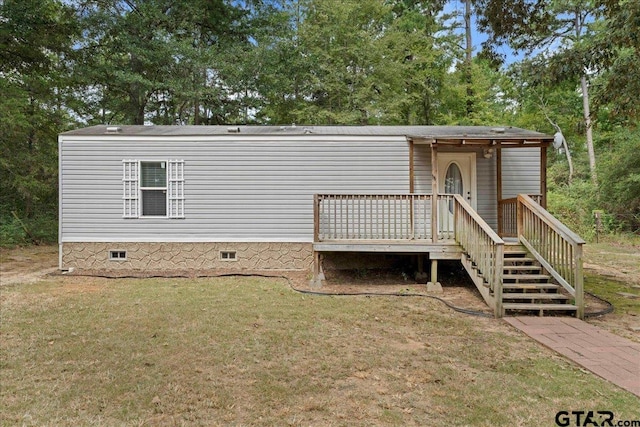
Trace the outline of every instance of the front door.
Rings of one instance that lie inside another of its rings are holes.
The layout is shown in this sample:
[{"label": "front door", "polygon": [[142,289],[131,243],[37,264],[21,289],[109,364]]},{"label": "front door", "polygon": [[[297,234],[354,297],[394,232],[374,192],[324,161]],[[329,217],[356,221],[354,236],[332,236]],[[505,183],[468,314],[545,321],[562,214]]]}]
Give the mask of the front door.
[{"label": "front door", "polygon": [[[438,170],[439,194],[458,194],[464,197],[467,202],[475,209],[477,210],[476,157],[475,153],[442,153],[438,152]],[[440,223],[439,228],[441,233],[445,234],[449,234],[453,232],[453,200],[449,199],[443,199],[439,204],[438,202]]]}]

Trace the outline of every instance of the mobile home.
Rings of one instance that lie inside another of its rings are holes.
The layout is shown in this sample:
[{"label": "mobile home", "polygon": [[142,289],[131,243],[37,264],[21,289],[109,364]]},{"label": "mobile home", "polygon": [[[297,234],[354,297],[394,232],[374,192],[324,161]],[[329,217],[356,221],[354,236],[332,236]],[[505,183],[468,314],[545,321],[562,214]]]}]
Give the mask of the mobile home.
[{"label": "mobile home", "polygon": [[438,260],[460,260],[498,317],[508,310],[567,310],[582,316],[582,240],[546,212],[546,152],[554,137],[540,133],[510,127],[384,126],[291,126],[97,126],[65,132],[59,136],[60,182],[60,268],[84,271],[285,270],[309,270],[318,286],[322,279],[322,260],[325,253],[381,252],[415,254],[429,263],[430,282],[436,283]]}]

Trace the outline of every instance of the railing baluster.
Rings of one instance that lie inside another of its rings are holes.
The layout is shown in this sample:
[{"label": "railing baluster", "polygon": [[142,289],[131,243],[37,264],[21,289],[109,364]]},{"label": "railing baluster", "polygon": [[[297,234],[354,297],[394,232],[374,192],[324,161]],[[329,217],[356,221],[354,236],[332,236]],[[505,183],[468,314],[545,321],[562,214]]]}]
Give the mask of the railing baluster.
[{"label": "railing baluster", "polygon": [[401,212],[403,218],[404,218],[406,225],[406,237],[411,240],[414,239],[414,224],[413,220],[414,208],[414,195],[410,195],[405,197],[405,203],[400,205],[406,210],[406,217],[405,215],[405,211]]},{"label": "railing baluster", "polygon": [[364,210],[362,206],[363,201],[359,197],[358,200],[358,227],[357,236],[355,236],[359,239],[364,238],[363,228],[364,224],[363,214]]},{"label": "railing baluster", "polygon": [[373,234],[373,230],[371,225],[373,216],[373,197],[371,196],[370,198],[368,195],[366,199],[369,201],[369,210],[368,208],[369,215],[369,219],[367,223],[369,229],[369,233],[366,238],[372,238]]}]

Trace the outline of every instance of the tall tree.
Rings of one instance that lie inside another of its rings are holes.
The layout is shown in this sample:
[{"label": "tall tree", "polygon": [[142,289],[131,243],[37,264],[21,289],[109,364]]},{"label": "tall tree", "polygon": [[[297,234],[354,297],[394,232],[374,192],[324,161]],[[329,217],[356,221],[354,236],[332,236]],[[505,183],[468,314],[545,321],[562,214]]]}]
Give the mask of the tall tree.
[{"label": "tall tree", "polygon": [[2,195],[0,221],[13,216],[23,221],[40,216],[55,217],[57,201],[57,133],[67,129],[72,121],[65,107],[65,96],[69,91],[69,55],[78,32],[73,11],[65,2],[54,0],[5,0],[0,3],[0,123],[0,191]]},{"label": "tall tree", "polygon": [[[246,29],[242,24],[243,10],[223,0],[79,0],[78,7],[84,23],[84,42],[79,50],[82,60],[81,76],[90,100],[94,100],[93,121],[142,124],[148,119],[160,123],[209,122],[225,122],[230,97],[221,64],[218,59],[228,45],[233,42],[248,43]],[[206,110],[210,117],[203,119],[200,114]]]},{"label": "tall tree", "polygon": [[[435,119],[443,78],[452,63],[451,56],[443,50],[447,36],[438,33],[443,29],[437,17],[442,5],[429,2],[412,0],[392,1],[368,0],[360,2],[329,0],[301,0],[284,3],[290,16],[291,30],[265,49],[271,68],[265,66],[260,78],[270,97],[264,111],[270,111],[270,121],[280,122],[384,124],[395,123],[432,123]],[[282,92],[273,92],[273,88],[283,88]]]},{"label": "tall tree", "polygon": [[473,53],[472,30],[471,18],[472,16],[472,0],[465,0],[464,20],[465,26],[465,48],[464,71],[467,98],[466,105],[466,111],[468,117],[474,112],[473,97],[473,86],[472,65]]},{"label": "tall tree", "polygon": [[477,10],[480,16],[479,23],[481,28],[489,33],[494,46],[507,43],[517,50],[523,50],[530,54],[538,54],[539,74],[552,74],[557,80],[572,79],[578,82],[583,100],[583,118],[592,183],[597,184],[597,175],[589,97],[589,73],[592,63],[591,58],[586,47],[592,39],[594,23],[598,16],[598,8],[593,0],[554,0],[550,2],[538,0],[516,0],[512,2],[505,2],[501,0],[475,0]]},{"label": "tall tree", "polygon": [[596,102],[598,106],[611,112],[613,120],[621,120],[633,123],[640,120],[640,38],[637,33],[640,29],[640,2],[633,0],[598,0],[604,20],[598,30],[595,42],[591,50],[599,75],[596,84]]}]

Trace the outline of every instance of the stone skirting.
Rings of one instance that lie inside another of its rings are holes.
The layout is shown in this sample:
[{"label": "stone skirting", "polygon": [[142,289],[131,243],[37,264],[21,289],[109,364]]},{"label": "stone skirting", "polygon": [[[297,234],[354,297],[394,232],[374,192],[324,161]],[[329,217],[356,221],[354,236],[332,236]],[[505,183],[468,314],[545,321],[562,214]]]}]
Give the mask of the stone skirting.
[{"label": "stone skirting", "polygon": [[[100,271],[141,271],[218,270],[232,271],[253,270],[310,270],[313,263],[313,248],[311,243],[77,243],[62,243],[62,269],[70,269]],[[126,259],[110,260],[110,251],[126,251]],[[222,259],[221,252],[235,252],[236,260]]]}]

